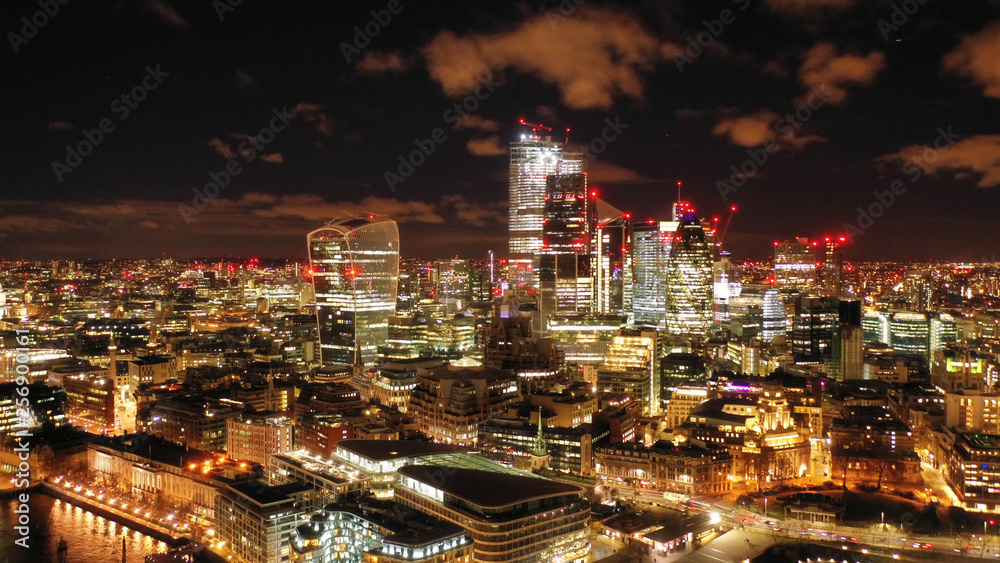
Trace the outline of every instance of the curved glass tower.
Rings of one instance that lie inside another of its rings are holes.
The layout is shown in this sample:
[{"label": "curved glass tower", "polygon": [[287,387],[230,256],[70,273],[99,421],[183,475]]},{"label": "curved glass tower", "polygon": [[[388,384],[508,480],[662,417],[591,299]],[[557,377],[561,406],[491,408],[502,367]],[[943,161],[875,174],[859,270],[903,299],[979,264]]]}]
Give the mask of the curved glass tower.
[{"label": "curved glass tower", "polygon": [[711,331],[713,319],[713,282],[712,249],[701,223],[693,213],[687,213],[683,217],[675,233],[665,274],[666,295],[665,304],[666,329],[672,334],[705,336]]},{"label": "curved glass tower", "polygon": [[[365,371],[375,366],[378,346],[388,340],[388,319],[395,311],[399,262],[399,236],[396,222],[377,215],[362,217],[349,217],[336,219],[308,235],[309,258],[317,304],[319,336],[323,363],[361,366]],[[366,391],[367,386],[362,385],[362,393]]]}]

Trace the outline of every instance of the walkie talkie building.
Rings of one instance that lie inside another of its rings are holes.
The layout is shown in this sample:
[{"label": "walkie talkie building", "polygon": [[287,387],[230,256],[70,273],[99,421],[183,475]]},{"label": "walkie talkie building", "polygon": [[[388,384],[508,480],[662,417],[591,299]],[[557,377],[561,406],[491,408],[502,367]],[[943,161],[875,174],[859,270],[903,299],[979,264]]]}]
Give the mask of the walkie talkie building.
[{"label": "walkie talkie building", "polygon": [[388,319],[395,311],[399,262],[399,236],[396,222],[377,215],[337,219],[308,234],[310,266],[317,305],[319,336],[323,364],[354,365],[368,370],[376,364],[378,346],[388,340]]}]

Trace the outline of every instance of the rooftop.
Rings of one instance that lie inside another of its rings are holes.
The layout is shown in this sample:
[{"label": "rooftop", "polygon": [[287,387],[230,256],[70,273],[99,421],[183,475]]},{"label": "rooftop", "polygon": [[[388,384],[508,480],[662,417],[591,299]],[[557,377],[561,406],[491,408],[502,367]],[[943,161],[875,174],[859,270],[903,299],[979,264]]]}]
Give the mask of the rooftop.
[{"label": "rooftop", "polygon": [[347,450],[374,461],[388,461],[403,458],[417,457],[435,454],[448,453],[472,453],[478,450],[461,446],[411,440],[371,440],[349,439],[336,442],[337,448]]},{"label": "rooftop", "polygon": [[438,466],[411,466],[400,467],[399,474],[412,478],[479,507],[498,508],[526,502],[535,499],[565,495],[582,494],[585,490],[579,486],[535,477],[500,473],[489,471]]}]

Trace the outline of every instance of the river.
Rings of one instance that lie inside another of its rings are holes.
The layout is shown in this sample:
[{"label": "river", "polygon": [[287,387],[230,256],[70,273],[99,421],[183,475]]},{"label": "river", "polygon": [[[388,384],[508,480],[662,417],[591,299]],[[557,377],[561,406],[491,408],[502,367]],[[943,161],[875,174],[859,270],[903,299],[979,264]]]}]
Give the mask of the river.
[{"label": "river", "polygon": [[29,501],[31,523],[29,539],[30,549],[25,549],[12,543],[19,537],[13,529],[18,515],[13,512],[16,506],[15,501],[4,499],[0,503],[0,561],[7,563],[45,563],[57,561],[57,548],[61,535],[68,544],[67,563],[116,563],[121,561],[122,533],[126,538],[127,562],[132,563],[143,563],[145,555],[167,550],[166,544],[109,520],[72,505],[36,491]]}]

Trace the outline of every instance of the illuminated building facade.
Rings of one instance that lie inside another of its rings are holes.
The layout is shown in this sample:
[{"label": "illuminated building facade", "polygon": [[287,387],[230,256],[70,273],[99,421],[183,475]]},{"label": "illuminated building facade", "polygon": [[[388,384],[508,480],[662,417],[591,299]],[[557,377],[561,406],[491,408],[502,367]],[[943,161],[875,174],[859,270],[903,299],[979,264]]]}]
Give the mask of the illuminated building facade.
[{"label": "illuminated building facade", "polygon": [[785,336],[787,328],[787,322],[784,305],[777,290],[771,289],[765,292],[762,306],[763,318],[762,336],[765,341],[770,342],[780,336]]},{"label": "illuminated building facade", "polygon": [[665,274],[665,326],[670,335],[685,335],[706,336],[711,332],[713,321],[713,294],[712,247],[701,224],[693,213],[687,212],[679,224],[675,233]]},{"label": "illuminated building facade", "polygon": [[608,487],[633,487],[637,490],[670,493],[687,497],[725,493],[731,489],[733,468],[733,459],[726,447],[711,444],[701,447],[693,445],[679,445],[666,441],[658,441],[650,447],[637,443],[623,443],[600,447],[595,450],[595,465],[600,483]]},{"label": "illuminated building facade", "polygon": [[364,217],[348,217],[335,220],[308,234],[308,246],[313,283],[316,297],[320,344],[323,363],[359,366],[354,382],[363,396],[368,397],[370,392],[367,371],[375,366],[378,347],[388,341],[388,318],[395,312],[399,269],[399,236],[396,222],[376,215]]},{"label": "illuminated building facade", "polygon": [[601,362],[609,347],[614,333],[626,327],[628,318],[614,314],[569,313],[555,315],[548,320],[549,335],[556,342],[558,347],[565,355],[565,361],[570,364],[581,365],[596,365]]},{"label": "illuminated building facade", "polygon": [[792,324],[791,337],[792,351],[796,362],[807,363],[818,363],[829,359],[832,349],[833,329],[839,318],[837,305],[831,298],[823,297],[808,297],[799,295],[795,301],[795,308]]},{"label": "illuminated building facade", "polygon": [[795,239],[779,243],[775,243],[774,270],[776,281],[783,289],[803,289],[813,286],[815,282],[817,269],[816,264],[816,250],[806,238],[799,237]]},{"label": "illuminated building facade", "polygon": [[1000,508],[1000,435],[993,433],[957,433],[954,445],[945,451],[945,462],[942,466],[942,474],[954,490],[961,504],[966,510],[978,512],[997,512]]},{"label": "illuminated building facade", "polygon": [[240,412],[227,405],[200,397],[189,396],[187,397],[159,401],[152,407],[148,424],[148,432],[172,442],[187,445],[192,448],[205,451],[226,451],[227,421],[240,416]]},{"label": "illuminated building facade", "polygon": [[596,227],[594,238],[594,308],[597,313],[604,314],[629,315],[632,310],[633,277],[632,258],[632,235],[631,220],[627,214],[615,219],[599,223]]},{"label": "illuminated building facade", "polygon": [[593,287],[591,245],[591,237],[595,204],[591,201],[597,193],[588,193],[586,174],[562,174],[548,176],[547,181],[542,231],[542,247],[539,252],[538,263],[540,333],[547,331],[547,320],[558,312],[589,312],[593,303]]},{"label": "illuminated building facade", "polygon": [[244,414],[241,419],[237,418],[227,420],[227,451],[229,456],[237,460],[253,462],[266,466],[270,455],[291,451],[293,447],[292,437],[293,433],[293,426],[290,418],[282,414],[274,413]]},{"label": "illuminated building facade", "polygon": [[66,392],[66,413],[70,425],[77,426],[93,434],[114,434],[116,430],[116,410],[114,386],[114,381],[105,374],[85,374],[63,377],[63,386]]},{"label": "illuminated building facade", "polygon": [[267,486],[262,481],[227,485],[216,498],[216,508],[215,537],[226,544],[227,549],[248,563],[287,563],[291,560],[289,538],[294,531],[300,517],[304,515],[303,502],[313,491],[310,487],[297,483],[274,486]]},{"label": "illuminated building facade", "polygon": [[403,505],[462,526],[473,540],[473,560],[512,563],[537,563],[559,561],[567,563],[584,563],[590,560],[590,510],[583,487],[541,478],[528,474],[505,474],[479,470],[441,466],[407,466],[400,469],[395,499]]},{"label": "illuminated building facade", "polygon": [[509,259],[508,264],[510,283],[516,287],[537,287],[537,277],[534,272],[536,258],[542,249],[545,202],[548,176],[559,174],[578,174],[583,172],[583,155],[564,153],[562,144],[536,135],[525,135],[518,141],[510,144],[509,179]]},{"label": "illuminated building facade", "polygon": [[632,228],[633,252],[632,264],[634,273],[634,283],[632,293],[632,299],[635,325],[665,328],[666,318],[666,273],[674,234],[680,223],[676,221],[651,221],[644,223],[635,223]]},{"label": "illuminated building facade", "polygon": [[482,367],[474,368],[463,368],[455,366],[443,366],[426,372],[418,373],[416,385],[413,390],[408,410],[419,430],[438,441],[450,444],[475,445],[478,438],[478,426],[505,411],[507,407],[521,398],[517,375],[513,371]]},{"label": "illuminated building facade", "polygon": [[597,370],[597,389],[600,396],[615,397],[630,397],[641,403],[643,413],[651,415],[659,412],[661,391],[657,332],[653,330],[625,329],[615,334],[608,351]]}]

